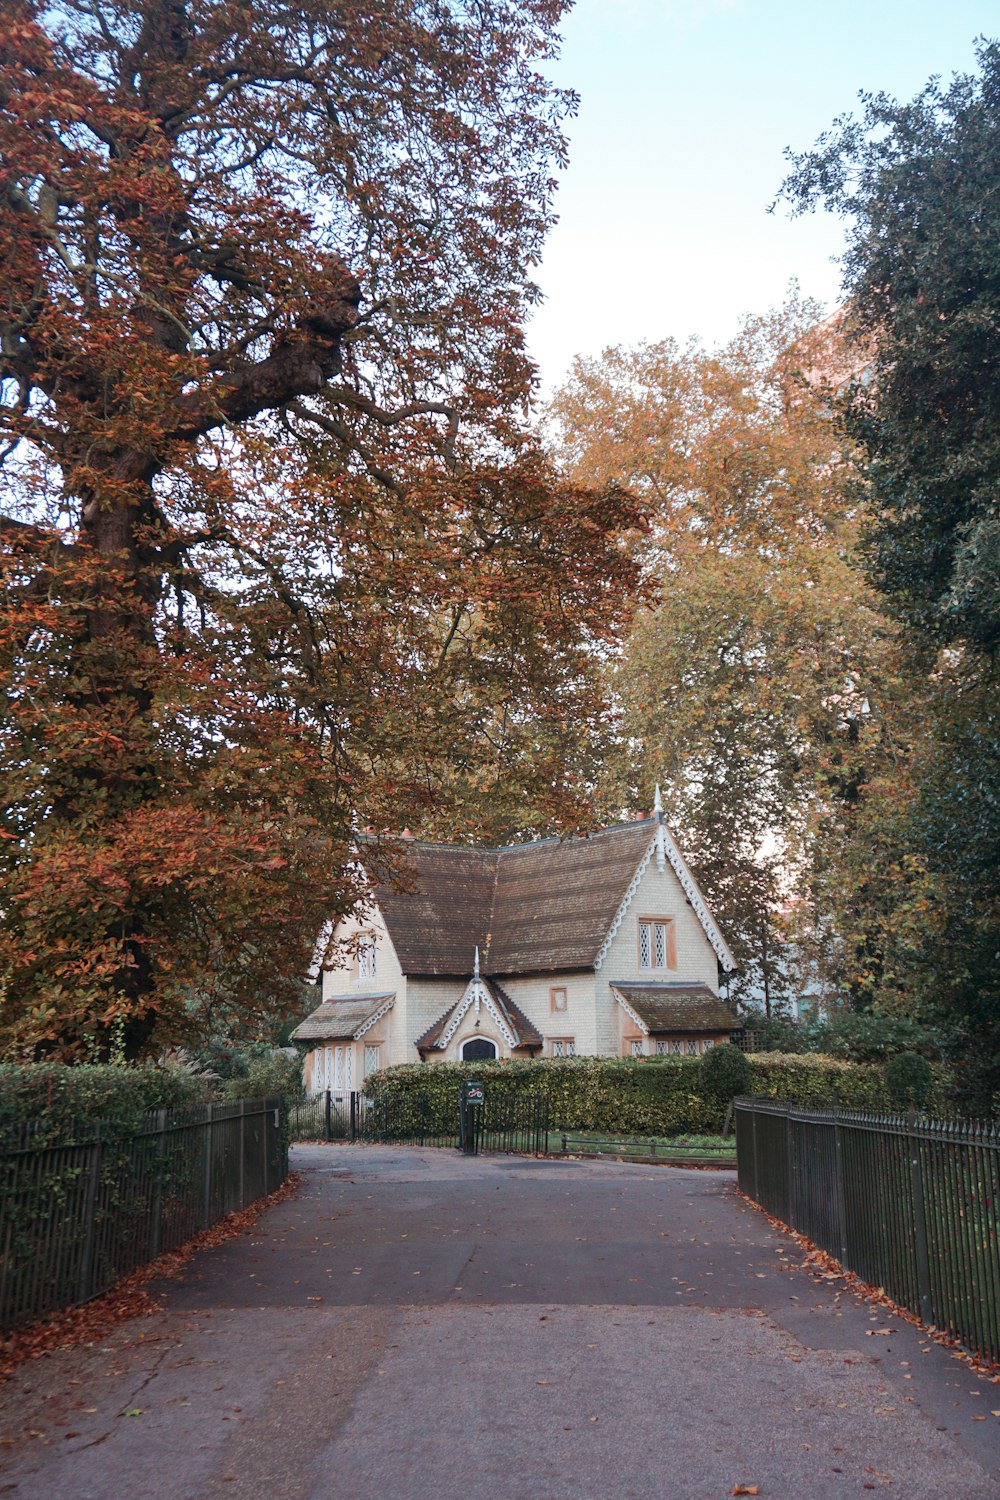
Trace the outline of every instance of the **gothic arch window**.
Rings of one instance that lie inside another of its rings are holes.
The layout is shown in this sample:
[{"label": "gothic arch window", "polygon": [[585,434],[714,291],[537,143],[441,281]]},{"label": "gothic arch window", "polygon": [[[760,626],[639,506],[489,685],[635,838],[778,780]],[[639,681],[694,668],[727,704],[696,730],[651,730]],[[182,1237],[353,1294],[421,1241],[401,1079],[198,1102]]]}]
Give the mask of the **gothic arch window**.
[{"label": "gothic arch window", "polygon": [[495,1060],[498,1055],[496,1044],[492,1041],[481,1037],[476,1037],[465,1041],[462,1046],[461,1055],[463,1060],[472,1061]]}]

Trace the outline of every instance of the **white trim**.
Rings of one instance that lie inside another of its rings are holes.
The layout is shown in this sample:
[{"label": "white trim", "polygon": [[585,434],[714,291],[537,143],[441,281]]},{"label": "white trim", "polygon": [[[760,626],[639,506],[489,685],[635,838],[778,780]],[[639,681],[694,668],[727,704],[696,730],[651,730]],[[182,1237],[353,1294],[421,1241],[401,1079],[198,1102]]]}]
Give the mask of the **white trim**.
[{"label": "white trim", "polygon": [[447,1026],[435,1045],[436,1049],[445,1050],[474,1001],[478,1011],[480,1004],[485,1004],[503,1038],[512,1050],[518,1046],[519,1040],[505,1016],[498,1007],[481,979],[475,977],[470,982],[464,995],[453,1013]]},{"label": "white trim", "polygon": [[621,926],[630,904],[636,893],[656,846],[656,838],[650,840],[649,845],[630,883],[594,961],[595,971],[600,969],[613,941]]},{"label": "white trim", "polygon": [[723,968],[728,974],[737,968],[736,961],[708,908],[697,884],[679,849],[665,826],[660,824],[666,855],[690,904],[698,917],[703,929]]},{"label": "white trim", "polygon": [[712,916],[692,874],[675,842],[664,824],[658,823],[655,832],[618,909],[594,961],[594,969],[599,971],[620,928],[655,850],[658,865],[662,869],[661,858],[669,862],[698,920],[724,971],[731,974],[737,967],[734,957]]},{"label": "white trim", "polygon": [[388,1000],[370,1016],[353,1035],[353,1040],[358,1041],[394,1006],[394,997]]},{"label": "white trim", "polygon": [[629,1004],[618,990],[612,985],[615,997],[626,1013],[646,1036],[650,1035],[650,1029],[633,1008]]},{"label": "white trim", "polygon": [[323,961],[329,949],[335,926],[334,919],[330,918],[321,927],[306,974],[308,982],[314,983],[319,979],[322,969]]}]

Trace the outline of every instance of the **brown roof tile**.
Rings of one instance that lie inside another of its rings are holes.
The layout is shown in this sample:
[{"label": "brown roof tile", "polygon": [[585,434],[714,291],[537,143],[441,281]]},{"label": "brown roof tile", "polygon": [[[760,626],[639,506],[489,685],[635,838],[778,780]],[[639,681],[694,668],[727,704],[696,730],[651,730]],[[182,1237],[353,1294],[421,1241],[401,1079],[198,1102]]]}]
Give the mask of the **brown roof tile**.
[{"label": "brown roof tile", "polygon": [[392,1003],[395,997],[394,992],[336,1000],[323,1003],[299,1024],[291,1034],[291,1039],[299,1041],[351,1040],[360,1028],[387,1002]]},{"label": "brown roof tile", "polygon": [[688,1032],[714,1032],[735,1030],[739,1024],[727,1005],[703,984],[688,985],[675,983],[644,983],[618,982],[611,987],[623,998],[651,1033]]},{"label": "brown roof tile", "polygon": [[497,975],[591,967],[637,868],[652,839],[656,824],[648,820],[602,830],[589,836],[511,846],[500,850],[412,843],[405,851],[412,889],[406,892],[379,886],[377,900],[404,973],[465,976],[472,973],[474,949],[479,946],[483,973]]}]

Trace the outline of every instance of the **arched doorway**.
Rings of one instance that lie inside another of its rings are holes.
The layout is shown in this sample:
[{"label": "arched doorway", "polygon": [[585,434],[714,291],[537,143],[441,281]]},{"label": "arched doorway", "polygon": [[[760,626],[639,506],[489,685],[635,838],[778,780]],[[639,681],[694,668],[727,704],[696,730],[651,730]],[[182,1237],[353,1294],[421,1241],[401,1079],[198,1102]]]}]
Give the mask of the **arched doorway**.
[{"label": "arched doorway", "polygon": [[486,1038],[478,1037],[467,1040],[463,1045],[461,1053],[462,1060],[472,1061],[495,1060],[498,1054],[496,1044]]}]

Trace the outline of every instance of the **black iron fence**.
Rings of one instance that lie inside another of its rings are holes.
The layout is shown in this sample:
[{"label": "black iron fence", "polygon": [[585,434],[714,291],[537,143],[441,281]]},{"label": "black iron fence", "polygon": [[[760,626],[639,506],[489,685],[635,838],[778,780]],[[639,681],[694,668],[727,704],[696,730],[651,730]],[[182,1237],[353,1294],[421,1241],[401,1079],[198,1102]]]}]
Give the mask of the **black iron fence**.
[{"label": "black iron fence", "polygon": [[82,1303],[112,1287],[116,1281],[225,1217],[277,1189],[288,1173],[282,1101],[267,1099],[210,1105],[193,1116],[174,1120],[163,1110],[149,1117],[144,1129],[126,1136],[108,1136],[97,1127],[87,1139],[41,1146],[32,1142],[30,1124],[0,1144],[0,1330],[9,1330],[65,1307]]},{"label": "black iron fence", "polygon": [[548,1151],[548,1095],[521,1093],[493,1095],[488,1087],[479,1089],[483,1099],[470,1098],[465,1084],[452,1095],[380,1090],[368,1096],[360,1091],[339,1095],[326,1090],[301,1104],[293,1106],[290,1119],[292,1138],[449,1147],[475,1153],[479,1151],[542,1154]]},{"label": "black iron fence", "polygon": [[836,1109],[806,1109],[758,1099],[742,1099],[735,1108],[739,1186],[756,1203],[831,1254],[865,1282],[883,1288],[893,1300],[987,1359],[1000,1359],[1000,1124],[867,1115]]}]

